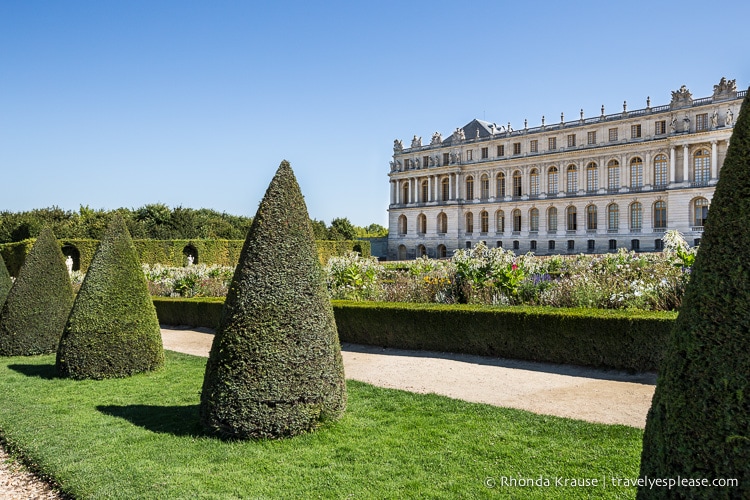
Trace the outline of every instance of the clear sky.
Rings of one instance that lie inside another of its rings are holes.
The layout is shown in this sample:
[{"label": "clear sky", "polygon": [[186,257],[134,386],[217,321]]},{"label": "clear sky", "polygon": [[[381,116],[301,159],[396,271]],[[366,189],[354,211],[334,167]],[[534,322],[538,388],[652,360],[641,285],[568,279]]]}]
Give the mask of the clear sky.
[{"label": "clear sky", "polygon": [[311,217],[329,222],[336,217],[347,217],[356,225],[387,224],[389,162],[395,137],[408,146],[415,133],[427,143],[435,130],[446,136],[475,118],[522,128],[524,119],[538,127],[544,114],[548,123],[577,118],[582,107],[586,117],[621,111],[625,100],[630,110],[644,108],[649,95],[653,106],[670,103],[671,92],[686,84],[696,98],[709,96],[722,76],[736,80],[739,90],[750,86],[749,1],[733,0],[712,3],[693,1],[403,1],[333,1],[145,0],[0,0],[0,210],[20,211],[57,205],[63,209],[137,207],[151,202],[252,216],[278,164],[289,159],[300,183]]}]

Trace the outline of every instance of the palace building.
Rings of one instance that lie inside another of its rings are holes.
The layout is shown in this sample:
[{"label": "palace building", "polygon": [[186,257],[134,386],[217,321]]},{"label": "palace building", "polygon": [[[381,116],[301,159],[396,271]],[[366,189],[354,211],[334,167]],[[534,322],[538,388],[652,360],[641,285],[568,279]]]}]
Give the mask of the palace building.
[{"label": "palace building", "polygon": [[670,104],[652,107],[648,98],[646,108],[630,112],[624,102],[622,112],[591,117],[572,120],[545,124],[519,130],[476,119],[444,138],[435,132],[427,146],[415,135],[407,149],[400,140],[395,140],[390,172],[388,260],[405,260],[425,255],[436,258],[450,257],[455,249],[471,247],[480,242],[522,253],[550,254],[573,253],[601,253],[624,248],[640,251],[661,251],[664,231],[678,229],[691,244],[698,245],[734,124],[746,91],[737,91],[735,80],[722,79],[709,97],[695,99],[685,86],[673,92]]}]

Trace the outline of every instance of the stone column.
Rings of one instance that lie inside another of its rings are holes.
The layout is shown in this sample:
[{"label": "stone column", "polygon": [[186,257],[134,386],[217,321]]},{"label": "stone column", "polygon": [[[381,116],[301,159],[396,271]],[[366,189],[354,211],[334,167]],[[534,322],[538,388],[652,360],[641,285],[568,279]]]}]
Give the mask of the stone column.
[{"label": "stone column", "polygon": [[683,143],[683,182],[688,183],[689,181],[689,162],[688,145]]},{"label": "stone column", "polygon": [[645,157],[643,179],[644,186],[653,184],[653,169],[651,163],[651,152],[646,152]]},{"label": "stone column", "polygon": [[676,149],[673,145],[670,149],[669,178],[669,183],[674,185],[676,174]]},{"label": "stone column", "polygon": [[630,167],[627,162],[627,156],[624,154],[622,154],[620,164],[620,186],[630,188]]},{"label": "stone column", "polygon": [[717,143],[716,139],[711,142],[711,179],[714,180],[717,178],[718,158]]}]

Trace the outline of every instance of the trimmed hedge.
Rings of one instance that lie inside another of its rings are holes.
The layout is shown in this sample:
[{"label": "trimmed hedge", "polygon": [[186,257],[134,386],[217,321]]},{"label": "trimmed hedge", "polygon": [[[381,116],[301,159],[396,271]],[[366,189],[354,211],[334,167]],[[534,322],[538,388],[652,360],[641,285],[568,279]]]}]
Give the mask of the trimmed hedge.
[{"label": "trimmed hedge", "polygon": [[124,377],[137,373],[155,370],[163,366],[164,358],[160,329],[154,306],[148,291],[146,280],[125,223],[121,217],[116,216],[110,224],[95,254],[88,272],[81,286],[59,343],[56,364],[59,375],[79,379],[96,379]]},{"label": "trimmed hedge", "polygon": [[[643,312],[585,309],[571,309],[450,305],[332,301],[340,341],[395,348],[440,351],[636,371],[657,371],[662,360],[665,342],[677,314],[669,312]],[[221,299],[209,298],[178,299],[153,298],[161,323],[215,328],[220,318],[222,304]]]},{"label": "trimmed hedge", "polygon": [[[245,240],[150,240],[133,240],[140,262],[148,264],[160,264],[178,267],[187,265],[187,254],[183,251],[190,247],[197,255],[197,260],[193,263],[216,264],[236,267]],[[331,256],[339,256],[351,251],[357,251],[366,257],[370,256],[371,249],[369,241],[363,240],[353,241],[315,241],[318,256],[321,264],[326,264]],[[5,260],[11,276],[17,276],[20,268],[34,241],[32,238],[21,242],[4,244],[0,245],[0,254]],[[71,245],[79,251],[79,269],[85,272],[88,268],[98,245],[99,240],[83,239],[60,240],[61,246]]]},{"label": "trimmed hedge", "polygon": [[55,352],[73,303],[73,290],[60,248],[51,230],[45,227],[40,234],[28,255],[15,282],[9,291],[5,302],[0,309],[0,355],[9,356],[24,356],[50,353]]},{"label": "trimmed hedge", "polygon": [[10,276],[4,262],[2,255],[0,255],[0,310],[4,303],[9,291],[13,284],[10,278]]}]

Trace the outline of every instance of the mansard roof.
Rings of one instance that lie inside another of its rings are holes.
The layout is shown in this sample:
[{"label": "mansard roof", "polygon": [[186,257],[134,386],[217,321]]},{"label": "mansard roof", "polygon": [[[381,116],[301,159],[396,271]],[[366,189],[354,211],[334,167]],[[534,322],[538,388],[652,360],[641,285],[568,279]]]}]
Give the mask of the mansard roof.
[{"label": "mansard roof", "polygon": [[[493,123],[478,119],[474,119],[460,129],[455,130],[462,130],[466,139],[477,139],[477,133],[479,138],[483,138],[490,137],[494,135],[492,131],[494,127],[495,133],[500,132],[500,126]],[[455,131],[449,137],[442,141],[442,146],[448,146],[453,144]]]}]

